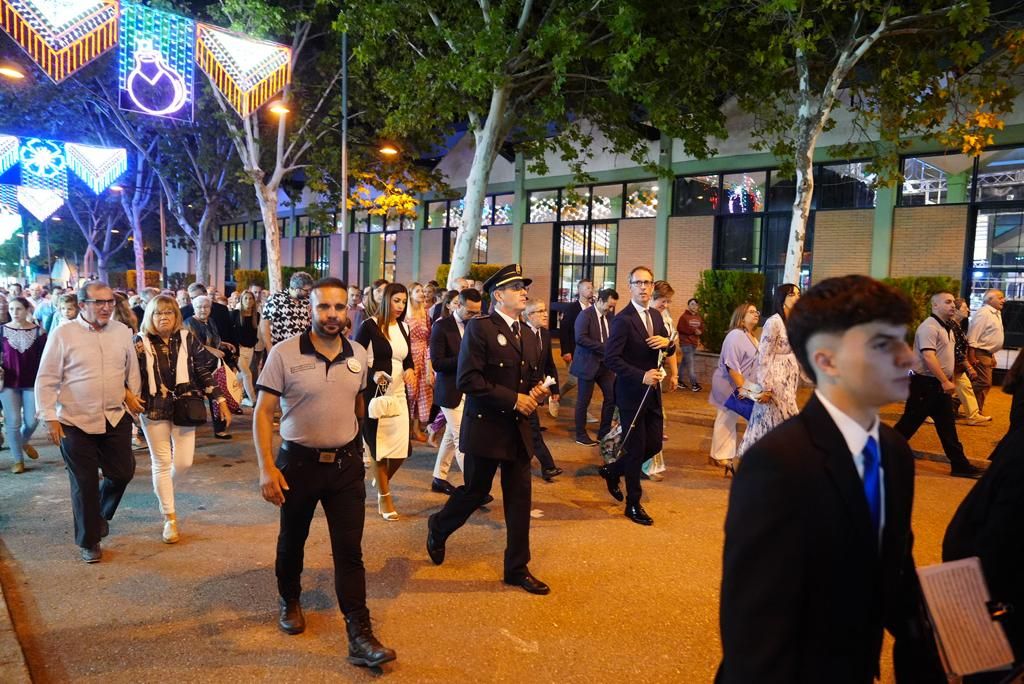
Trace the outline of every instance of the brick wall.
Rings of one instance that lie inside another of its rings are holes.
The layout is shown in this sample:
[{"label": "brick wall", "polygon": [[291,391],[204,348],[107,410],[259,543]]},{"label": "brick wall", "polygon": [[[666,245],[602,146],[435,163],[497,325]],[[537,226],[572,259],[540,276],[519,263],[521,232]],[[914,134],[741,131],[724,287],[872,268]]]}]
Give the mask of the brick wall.
[{"label": "brick wall", "polygon": [[827,278],[852,274],[868,274],[870,270],[874,209],[862,210],[820,211],[815,214],[812,272],[812,282],[816,283]]},{"label": "brick wall", "polygon": [[668,268],[667,279],[676,292],[672,308],[673,314],[682,311],[687,300],[693,296],[702,272],[712,267],[712,258],[714,227],[714,216],[695,216],[693,217],[670,217],[669,222],[668,251]]},{"label": "brick wall", "polygon": [[623,301],[629,297],[628,275],[631,269],[637,266],[644,265],[653,269],[654,255],[655,225],[655,218],[623,219],[618,223],[618,234],[616,280],[616,289]]},{"label": "brick wall", "polygon": [[442,245],[444,230],[422,230],[420,241],[420,279],[424,282],[435,279],[437,268],[442,258]]},{"label": "brick wall", "polygon": [[541,224],[525,224],[523,228],[523,247],[522,264],[524,275],[534,280],[530,290],[531,297],[549,300],[551,290],[552,250],[552,234],[553,226],[550,222]]},{"label": "brick wall", "polygon": [[895,209],[890,276],[895,277],[919,275],[943,275],[960,278],[962,273],[968,211],[966,205],[939,205],[924,207],[900,207]]},{"label": "brick wall", "polygon": [[487,262],[490,264],[507,264],[513,262],[512,249],[512,226],[501,226],[499,227],[490,227],[488,230]]}]

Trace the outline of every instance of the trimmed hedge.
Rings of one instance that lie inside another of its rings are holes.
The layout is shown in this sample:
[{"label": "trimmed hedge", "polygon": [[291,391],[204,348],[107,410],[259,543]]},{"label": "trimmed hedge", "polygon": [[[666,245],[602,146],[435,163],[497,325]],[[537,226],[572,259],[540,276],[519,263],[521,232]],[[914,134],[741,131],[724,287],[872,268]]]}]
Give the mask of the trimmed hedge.
[{"label": "trimmed hedge", "polygon": [[[115,289],[121,289],[125,290],[129,289],[136,290],[141,289],[136,286],[136,271],[133,269],[122,272],[118,271],[108,272],[109,285]],[[147,269],[144,273],[145,287],[161,287],[162,281],[162,272]]]},{"label": "trimmed hedge", "polygon": [[750,302],[759,307],[763,300],[764,286],[764,275],[760,273],[720,270],[706,270],[702,274],[694,295],[700,304],[703,318],[705,323],[702,341],[708,351],[719,353],[724,339],[728,332],[728,327],[732,314],[736,307],[746,301]]},{"label": "trimmed hedge", "polygon": [[[499,270],[504,267],[504,264],[472,264],[467,278],[483,282]],[[443,288],[447,282],[450,269],[450,264],[442,264],[437,267],[435,279]]]},{"label": "trimmed hedge", "polygon": [[258,285],[265,288],[268,278],[267,272],[260,270],[236,269],[234,272],[234,279],[237,291],[242,291],[247,289],[252,285]]},{"label": "trimmed hedge", "polygon": [[908,339],[912,342],[917,328],[931,313],[930,297],[939,292],[949,292],[958,297],[961,291],[960,279],[944,276],[911,276],[898,278],[885,278],[883,282],[900,290],[909,297],[914,307],[914,318],[908,329]]}]

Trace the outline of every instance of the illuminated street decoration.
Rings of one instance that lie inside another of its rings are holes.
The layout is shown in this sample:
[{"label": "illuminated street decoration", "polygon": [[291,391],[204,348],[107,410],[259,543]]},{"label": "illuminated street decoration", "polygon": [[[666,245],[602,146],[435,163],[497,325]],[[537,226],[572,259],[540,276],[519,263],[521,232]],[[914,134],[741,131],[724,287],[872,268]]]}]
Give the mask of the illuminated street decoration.
[{"label": "illuminated street decoration", "polygon": [[0,25],[25,51],[53,81],[59,82],[80,69],[116,44],[118,12],[116,0],[0,0]]},{"label": "illuminated street decoration", "polygon": [[291,65],[291,49],[284,45],[251,39],[207,24],[198,23],[196,37],[196,61],[241,116],[247,116],[274,97],[289,82]]},{"label": "illuminated street decoration", "polygon": [[20,159],[22,182],[22,186],[52,190],[66,197],[67,193],[67,167],[62,143],[34,138],[29,138],[22,141],[20,152]]},{"label": "illuminated street decoration", "polygon": [[45,220],[60,208],[64,203],[64,197],[52,189],[28,187],[23,185],[17,187],[17,197],[19,204],[27,209],[34,216],[41,221]]},{"label": "illuminated street decoration", "polygon": [[15,136],[0,135],[0,174],[2,174],[18,163],[19,157],[19,141]]},{"label": "illuminated street decoration", "polygon": [[16,232],[22,229],[22,220],[18,206],[17,193],[17,187],[13,185],[0,184],[0,243],[8,241]]},{"label": "illuminated street decoration", "polygon": [[126,150],[122,148],[107,148],[90,146],[72,143],[65,144],[66,162],[69,169],[84,182],[88,185],[94,194],[99,194],[108,188],[127,170],[127,157]]},{"label": "illuminated street decoration", "polygon": [[195,76],[195,22],[189,18],[155,10],[125,1],[121,7],[119,71],[120,107],[126,110],[191,122],[193,115]]}]

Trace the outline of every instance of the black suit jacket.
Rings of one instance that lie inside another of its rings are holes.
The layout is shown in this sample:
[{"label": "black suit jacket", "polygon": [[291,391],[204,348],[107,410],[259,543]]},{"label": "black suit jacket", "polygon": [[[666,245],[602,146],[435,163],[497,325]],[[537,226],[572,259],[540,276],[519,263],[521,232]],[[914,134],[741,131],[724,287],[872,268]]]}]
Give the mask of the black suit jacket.
[{"label": "black suit jacket", "polygon": [[540,360],[535,337],[526,323],[520,323],[521,343],[515,341],[510,327],[497,312],[487,317],[472,319],[467,324],[458,359],[457,389],[467,395],[460,434],[460,448],[468,457],[483,457],[501,460],[530,459],[532,455],[532,433],[528,419],[515,410],[518,394],[529,394]]},{"label": "black suit jacket", "polygon": [[576,319],[582,311],[582,307],[578,299],[563,309],[559,325],[560,351],[562,355],[569,354],[574,354],[576,346],[574,328]]},{"label": "black suit jacket", "polygon": [[898,681],[945,681],[922,618],[921,601],[912,553],[911,513],[914,487],[914,458],[906,441],[888,425],[880,428],[881,460],[884,471],[884,529],[880,546],[872,528],[863,485],[843,436],[816,395],[801,412],[765,436],[746,452],[732,485],[727,516],[720,612],[723,658],[716,681],[725,684],[797,684],[801,683],[870,684],[877,674],[884,627],[896,637],[895,667]]},{"label": "black suit jacket", "polygon": [[[616,375],[615,386],[615,399],[624,421],[635,414],[647,389],[643,382],[644,373],[658,366],[658,350],[651,349],[646,343],[647,335],[646,326],[639,313],[631,302],[627,302],[612,320],[609,336],[605,344],[604,363]],[[670,333],[665,326],[661,312],[649,308],[654,335],[670,337]],[[645,409],[661,411],[661,391],[656,386],[649,394]],[[672,345],[665,350],[667,356],[674,353],[676,347]]]},{"label": "black suit jacket", "polygon": [[454,315],[438,319],[431,328],[429,346],[431,363],[435,373],[435,381],[433,393],[435,404],[445,408],[457,408],[462,399],[462,393],[458,390],[456,382],[457,378],[458,358],[462,340],[458,327],[458,323]]},{"label": "black suit jacket", "polygon": [[[607,341],[601,343],[601,331],[599,317],[595,306],[591,306],[576,317],[574,325],[575,331],[575,348],[570,366],[570,373],[578,378],[589,380],[594,380],[601,371],[604,364],[605,348]],[[613,316],[606,315],[605,324],[610,335]]]},{"label": "black suit jacket", "polygon": [[988,586],[993,600],[1013,604],[1015,609],[1008,615],[1003,624],[1018,663],[1024,661],[1024,428],[1006,434],[991,456],[992,464],[959,506],[946,532],[943,544],[943,560],[947,561],[976,556],[980,558]]},{"label": "black suit jacket", "polygon": [[551,390],[557,392],[560,385],[558,371],[553,357],[553,353],[550,330],[546,328],[539,328],[540,340],[540,360],[537,366],[537,372],[532,384],[542,382],[545,376],[550,376],[556,381]]}]

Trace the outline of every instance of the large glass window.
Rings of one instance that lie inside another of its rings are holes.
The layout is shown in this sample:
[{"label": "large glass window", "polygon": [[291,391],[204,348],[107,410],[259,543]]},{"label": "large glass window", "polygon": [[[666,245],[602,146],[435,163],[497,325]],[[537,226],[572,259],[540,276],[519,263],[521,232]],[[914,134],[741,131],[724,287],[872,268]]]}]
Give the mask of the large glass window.
[{"label": "large glass window", "polygon": [[[876,178],[875,174],[866,172],[867,163],[862,162],[816,166],[814,170],[814,205],[816,209],[873,208],[875,204],[875,191],[873,185]],[[772,181],[774,185],[775,178],[773,173]]]},{"label": "large glass window", "polygon": [[624,186],[619,184],[592,187],[591,195],[591,219],[598,220],[617,219],[623,216],[623,198]]},{"label": "large glass window", "polygon": [[530,223],[539,223],[554,222],[558,220],[558,211],[559,191],[557,190],[531,192],[529,196],[529,217],[528,219]]},{"label": "large glass window", "polygon": [[680,177],[675,180],[673,214],[685,216],[712,215],[717,213],[719,205],[719,175],[702,175],[700,176]]},{"label": "large glass window", "polygon": [[741,173],[727,174],[723,176],[722,184],[725,201],[722,213],[731,214],[739,214],[754,213],[764,211],[764,196],[767,174],[763,171],[754,171]]},{"label": "large glass window", "polygon": [[226,282],[231,283],[235,282],[235,271],[241,267],[241,242],[237,241],[224,242],[224,253],[225,263],[224,277]]},{"label": "large glass window", "polygon": [[306,263],[307,269],[317,278],[328,276],[330,263],[330,236],[312,236],[306,238]]},{"label": "large glass window", "polygon": [[903,162],[903,180],[900,199],[901,206],[921,206],[969,202],[970,197],[970,187],[974,161],[971,156],[960,154],[939,154],[926,156],[906,157]]},{"label": "large glass window", "polygon": [[575,295],[575,288],[578,281],[586,277],[592,280],[596,289],[615,287],[616,272],[617,224],[613,222],[594,222],[590,223],[565,223],[561,224],[556,280],[553,284],[553,300],[564,303],[571,301]]},{"label": "large glass window", "polygon": [[658,199],[658,181],[654,180],[640,183],[627,184],[625,191],[626,193],[625,218],[653,217],[657,215]]},{"label": "large glass window", "polygon": [[995,201],[1024,201],[1024,148],[1010,148],[983,152],[978,159],[977,186],[976,201],[982,202]]},{"label": "large glass window", "polygon": [[[479,264],[483,264],[487,263],[488,228],[481,228],[472,250],[471,259],[472,263]],[[450,264],[452,254],[454,254],[457,237],[457,231],[453,229],[448,231],[449,236],[448,245],[448,252],[443,261]]]},{"label": "large glass window", "polygon": [[508,225],[513,223],[514,194],[503,194],[492,197],[494,208],[494,216],[492,225]]}]

